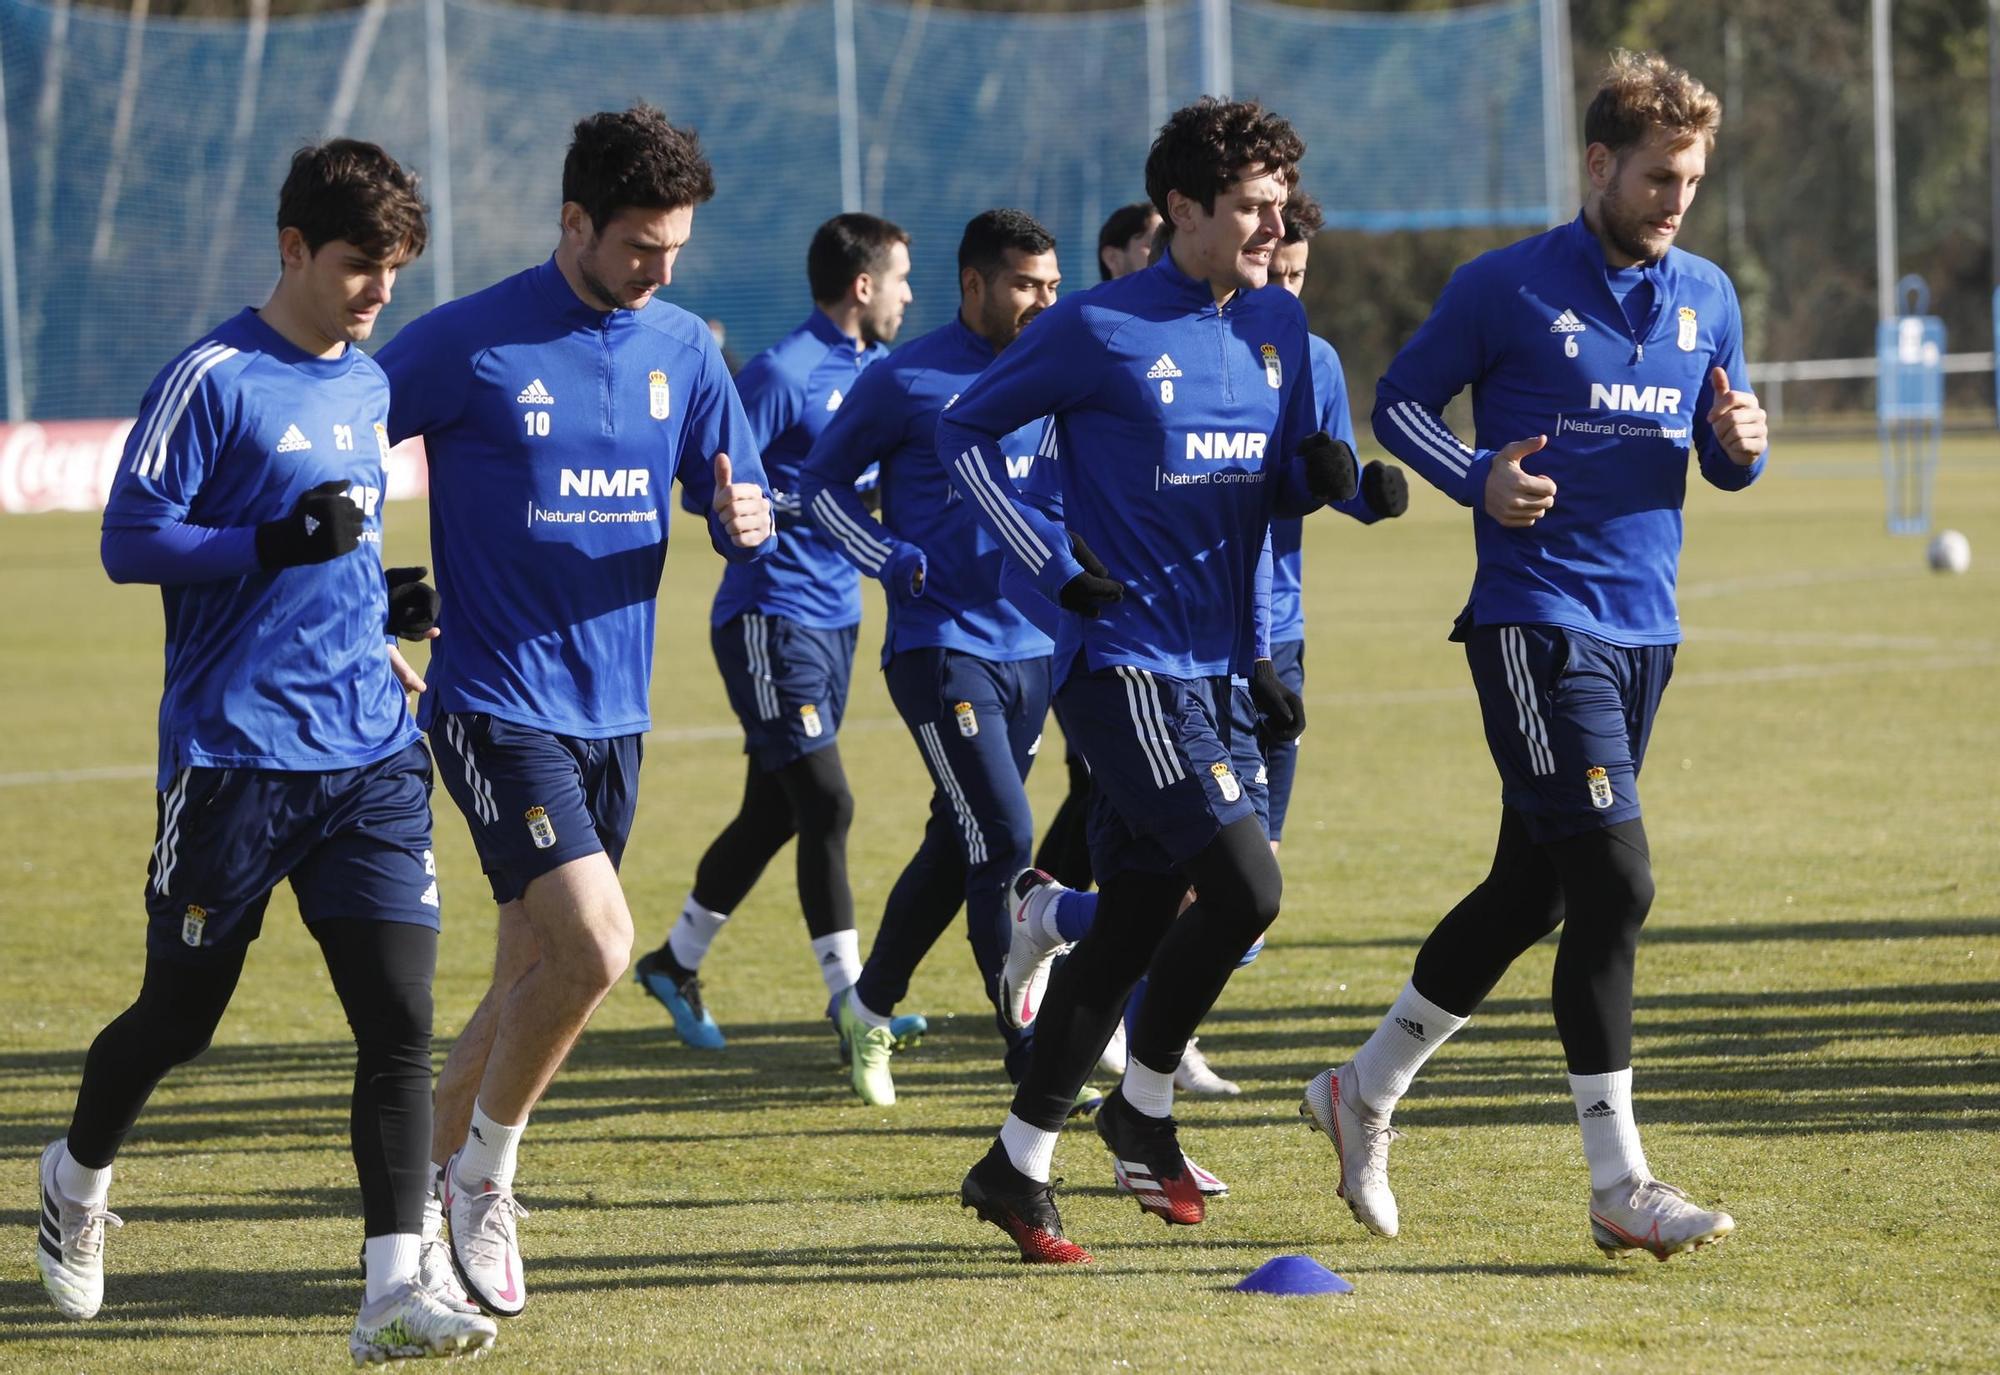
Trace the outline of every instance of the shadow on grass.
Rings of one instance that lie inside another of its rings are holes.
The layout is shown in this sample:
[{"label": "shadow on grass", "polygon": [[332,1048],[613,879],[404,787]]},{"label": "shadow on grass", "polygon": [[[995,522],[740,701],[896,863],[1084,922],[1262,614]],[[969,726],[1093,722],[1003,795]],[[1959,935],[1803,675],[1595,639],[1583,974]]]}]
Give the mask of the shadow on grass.
[{"label": "shadow on grass", "polygon": [[[2000,916],[1971,916],[1967,917],[1884,918],[1812,921],[1781,920],[1771,921],[1752,920],[1733,924],[1678,925],[1657,919],[1645,928],[1641,945],[1689,945],[1770,942],[1871,941],[1984,938],[2000,936]],[[1418,948],[1426,936],[1406,934],[1295,940],[1285,937],[1282,925],[1275,928],[1269,942],[1270,951],[1323,949],[1344,950]],[[1552,945],[1558,937],[1553,934],[1544,940]]]},{"label": "shadow on grass", "polygon": [[40,1280],[0,1281],[0,1342],[58,1339],[118,1341],[158,1334],[166,1322],[209,1319],[231,1322],[247,1319],[351,1319],[362,1293],[358,1271],[246,1271],[196,1267],[114,1275],[108,1279],[105,1303],[98,1319],[88,1323],[66,1323],[56,1316]]}]

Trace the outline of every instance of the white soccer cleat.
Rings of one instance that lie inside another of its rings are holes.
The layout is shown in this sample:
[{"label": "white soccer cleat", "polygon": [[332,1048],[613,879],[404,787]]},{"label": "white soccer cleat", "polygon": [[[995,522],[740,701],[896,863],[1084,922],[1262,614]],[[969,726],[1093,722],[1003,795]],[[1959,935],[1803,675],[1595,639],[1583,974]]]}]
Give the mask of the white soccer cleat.
[{"label": "white soccer cleat", "polygon": [[1608,1189],[1592,1191],[1590,1213],[1593,1240],[1608,1257],[1623,1258],[1646,1252],[1663,1262],[1674,1254],[1721,1242],[1732,1234],[1736,1223],[1727,1212],[1704,1210],[1693,1204],[1682,1190],[1654,1179],[1633,1175]]},{"label": "white soccer cleat", "polygon": [[56,1182],[56,1166],[66,1145],[60,1138],[45,1149],[39,1162],[40,1217],[36,1257],[48,1294],[64,1317],[76,1320],[91,1319],[100,1309],[103,1297],[103,1249],[106,1224],[122,1227],[122,1220],[101,1205],[75,1203],[63,1195]]},{"label": "white soccer cleat", "polygon": [[[1183,1153],[1183,1162],[1201,1194],[1215,1198],[1229,1194],[1229,1186]],[[1114,1184],[1120,1192],[1133,1192],[1133,1184],[1123,1162],[1114,1156]]]},{"label": "white soccer cleat", "polygon": [[1122,1077],[1126,1071],[1129,1059],[1126,1027],[1121,1017],[1099,1057],[1099,1066],[1105,1073]]},{"label": "white soccer cleat", "polygon": [[999,976],[1000,1001],[1009,1024],[1020,1029],[1031,1026],[1039,1013],[1054,959],[1070,946],[1045,934],[1043,916],[1047,908],[1065,889],[1051,875],[1030,867],[1019,872],[1009,884],[1010,946]]},{"label": "white soccer cleat", "polygon": [[1241,1093],[1238,1083],[1223,1078],[1215,1072],[1198,1046],[1198,1038],[1190,1038],[1172,1079],[1176,1090],[1188,1093],[1217,1096],[1233,1096]]},{"label": "white soccer cleat", "polygon": [[1370,1231],[1387,1238],[1395,1238],[1399,1229],[1398,1208],[1387,1178],[1388,1145],[1400,1135],[1389,1124],[1389,1114],[1370,1110],[1360,1099],[1354,1083],[1355,1069],[1351,1063],[1321,1072],[1308,1084],[1299,1111],[1313,1129],[1323,1134],[1336,1146],[1341,1178],[1336,1195],[1345,1199],[1357,1220]]},{"label": "white soccer cleat", "polygon": [[458,1279],[452,1264],[449,1245],[445,1239],[441,1198],[442,1174],[433,1181],[433,1190],[425,1200],[419,1257],[419,1285],[447,1309],[462,1314],[478,1314],[481,1310],[471,1300]]},{"label": "white soccer cleat", "polygon": [[452,1311],[417,1283],[407,1282],[360,1310],[349,1340],[350,1353],[356,1366],[425,1357],[476,1356],[492,1348],[498,1329],[492,1320],[478,1314]]},{"label": "white soccer cleat", "polygon": [[515,1220],[529,1215],[510,1191],[498,1189],[489,1181],[478,1191],[466,1190],[455,1177],[456,1154],[441,1174],[441,1202],[449,1227],[449,1250],[452,1266],[471,1300],[494,1316],[513,1317],[525,1307],[525,1288]]}]

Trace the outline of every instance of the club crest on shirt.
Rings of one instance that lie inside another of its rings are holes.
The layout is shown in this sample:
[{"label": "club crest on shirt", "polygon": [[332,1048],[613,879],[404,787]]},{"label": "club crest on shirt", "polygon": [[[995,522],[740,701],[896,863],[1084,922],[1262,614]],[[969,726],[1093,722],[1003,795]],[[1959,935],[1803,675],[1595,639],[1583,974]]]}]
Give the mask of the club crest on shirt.
[{"label": "club crest on shirt", "polygon": [[557,836],[552,822],[541,805],[530,806],[525,813],[525,821],[535,847],[539,849],[551,848],[556,844]]},{"label": "club crest on shirt", "polygon": [[378,445],[379,455],[383,463],[388,464],[392,449],[386,424],[376,423],[372,426]]},{"label": "club crest on shirt", "polygon": [[973,705],[966,701],[960,701],[954,705],[954,712],[960,733],[964,737],[975,737],[979,730],[979,724]]},{"label": "club crest on shirt", "polygon": [[818,738],[824,733],[824,726],[815,703],[807,703],[798,708],[804,732],[807,738]]},{"label": "club crest on shirt", "polygon": [[1273,389],[1280,389],[1282,385],[1282,368],[1278,351],[1274,345],[1266,343],[1259,347],[1268,384]]},{"label": "club crest on shirt", "polygon": [[189,904],[185,910],[181,932],[181,938],[184,944],[191,947],[199,948],[203,943],[207,913],[205,908],[196,904]]},{"label": "club crest on shirt", "polygon": [[1210,766],[1210,771],[1215,780],[1225,802],[1234,803],[1242,797],[1241,785],[1227,764],[1219,762]]},{"label": "club crest on shirt", "polygon": [[1613,805],[1614,797],[1607,770],[1601,766],[1592,766],[1586,770],[1586,780],[1592,805],[1597,809],[1608,809]]},{"label": "club crest on shirt", "polygon": [[1683,306],[1678,309],[1678,327],[1677,344],[1681,351],[1690,352],[1695,350],[1697,343],[1697,314],[1693,307]]},{"label": "club crest on shirt", "polygon": [[649,412],[653,419],[662,420],[669,418],[670,412],[670,395],[667,376],[663,371],[656,369],[648,373],[649,395]]}]

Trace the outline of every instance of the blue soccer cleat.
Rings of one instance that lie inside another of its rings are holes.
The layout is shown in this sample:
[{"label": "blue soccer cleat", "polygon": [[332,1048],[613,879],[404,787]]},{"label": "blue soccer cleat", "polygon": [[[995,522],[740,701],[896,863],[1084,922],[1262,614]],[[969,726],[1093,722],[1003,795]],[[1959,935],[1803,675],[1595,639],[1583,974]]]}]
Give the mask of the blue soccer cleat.
[{"label": "blue soccer cleat", "polygon": [[671,1016],[677,1034],[684,1044],[697,1049],[720,1049],[726,1046],[725,1037],[704,1005],[698,975],[679,970],[661,958],[659,950],[640,957],[635,966],[635,979],[643,989],[664,1006]]}]

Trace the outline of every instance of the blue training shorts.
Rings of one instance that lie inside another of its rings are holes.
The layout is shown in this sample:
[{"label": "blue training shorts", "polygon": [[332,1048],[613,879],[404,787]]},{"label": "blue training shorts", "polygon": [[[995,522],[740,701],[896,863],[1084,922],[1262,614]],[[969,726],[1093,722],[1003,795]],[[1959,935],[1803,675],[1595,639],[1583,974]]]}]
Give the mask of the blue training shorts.
[{"label": "blue training shorts", "polygon": [[728,698],[745,731],[745,750],[764,772],[774,771],[835,742],[848,697],[859,626],[830,629],[810,628],[785,617],[747,612],[711,629],[711,642]]},{"label": "blue training shorts", "polygon": [[531,881],[570,861],[601,852],[619,866],[633,823],[642,750],[640,735],[598,739],[564,736],[479,713],[441,713],[432,723],[430,735],[445,786],[466,818],[497,904],[518,899]]}]

